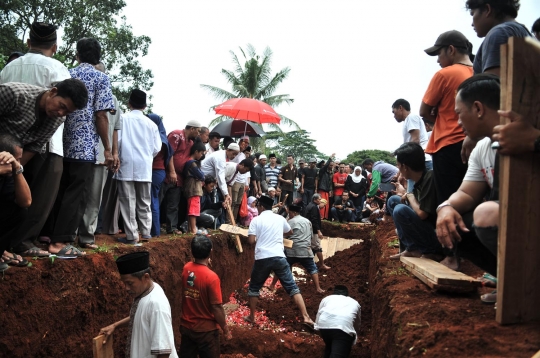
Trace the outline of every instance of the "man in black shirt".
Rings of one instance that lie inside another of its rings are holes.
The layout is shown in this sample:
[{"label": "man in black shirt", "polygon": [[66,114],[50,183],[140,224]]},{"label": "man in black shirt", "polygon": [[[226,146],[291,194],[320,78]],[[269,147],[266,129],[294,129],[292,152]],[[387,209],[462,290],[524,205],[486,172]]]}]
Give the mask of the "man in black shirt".
[{"label": "man in black shirt", "polygon": [[321,230],[322,225],[321,222],[321,216],[319,207],[322,198],[320,194],[314,194],[311,202],[306,206],[304,214],[305,218],[311,222],[313,231],[311,246],[313,253],[317,256],[319,264],[319,268],[326,270],[331,268],[324,264],[323,254],[321,244],[321,240],[323,237]]},{"label": "man in black shirt", "polygon": [[309,162],[309,168],[303,168],[299,175],[301,176],[301,180],[300,193],[303,194],[303,201],[306,205],[310,203],[312,198],[314,194],[317,190],[318,178],[318,171],[316,167],[316,158],[311,158]]},{"label": "man in black shirt", "polygon": [[[401,256],[410,257],[425,257],[433,259],[443,259],[439,255],[442,251],[435,232],[437,201],[436,190],[432,170],[426,170],[424,152],[421,146],[414,142],[408,142],[399,147],[394,154],[397,158],[397,165],[402,176],[415,182],[413,192],[401,195],[394,195],[388,201],[388,208],[394,221],[400,241],[400,246],[406,249],[397,254],[389,257],[393,260],[399,260]],[[398,192],[404,191],[402,187],[397,188]]]},{"label": "man in black shirt", "polygon": [[279,174],[278,179],[282,191],[280,200],[283,202],[287,194],[287,198],[286,203],[283,204],[289,205],[293,203],[293,196],[295,181],[298,173],[297,169],[294,164],[294,157],[291,155],[287,155],[287,165],[282,167]]},{"label": "man in black shirt", "polygon": [[266,176],[265,167],[267,162],[267,158],[265,154],[260,154],[257,158],[257,154],[256,156],[257,160],[258,160],[258,165],[254,167],[255,171],[256,174],[259,179],[260,187],[260,191],[259,191],[257,196],[259,196],[268,192],[268,184],[266,180]]},{"label": "man in black shirt", "polygon": [[349,198],[349,191],[344,191],[341,197],[337,197],[331,209],[332,216],[335,221],[344,222],[354,222],[356,218],[355,213],[356,209],[353,203]]}]

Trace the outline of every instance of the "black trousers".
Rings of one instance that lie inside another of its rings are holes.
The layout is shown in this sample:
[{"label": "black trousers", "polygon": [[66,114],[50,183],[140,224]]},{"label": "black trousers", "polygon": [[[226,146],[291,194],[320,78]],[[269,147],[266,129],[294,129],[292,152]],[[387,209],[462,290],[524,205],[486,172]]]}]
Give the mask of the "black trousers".
[{"label": "black trousers", "polygon": [[73,162],[64,160],[64,168],[57,197],[52,211],[49,220],[52,225],[52,234],[49,235],[52,243],[64,242],[69,243],[75,241],[77,230],[85,211],[86,203],[86,189],[87,181],[92,173],[92,162]]},{"label": "black trousers", "polygon": [[27,212],[26,219],[20,224],[19,228],[14,234],[11,243],[14,252],[21,253],[34,247],[33,241],[37,238],[44,226],[50,213],[53,208],[58,191],[63,170],[63,159],[61,156],[48,152],[41,154],[36,154],[28,163],[24,168],[24,176],[29,185],[32,196],[32,203]]},{"label": "black trousers", "polygon": [[293,202],[293,191],[290,191],[282,190],[280,198],[280,200],[282,203],[284,199],[286,194],[288,194],[287,198],[286,203],[283,203],[288,206],[292,204]]},{"label": "black trousers", "polygon": [[463,141],[444,147],[432,155],[433,161],[433,171],[437,195],[437,205],[448,199],[452,194],[458,190],[462,182],[467,170],[467,165],[462,163],[461,156],[461,150]]},{"label": "black trousers", "polygon": [[5,250],[9,250],[12,238],[21,225],[24,221],[27,214],[27,209],[20,207],[13,201],[0,196],[0,256]]},{"label": "black trousers", "polygon": [[215,330],[206,332],[195,332],[181,325],[180,327],[181,339],[179,354],[180,357],[185,358],[220,358],[220,341],[219,330]]},{"label": "black trousers", "polygon": [[352,336],[339,329],[320,329],[320,334],[323,339],[325,343],[325,347],[324,358],[334,358],[349,357],[352,347],[355,338]]},{"label": "black trousers", "polygon": [[492,253],[479,239],[476,235],[473,226],[473,212],[469,212],[461,216],[466,226],[471,232],[465,233],[459,231],[462,239],[457,246],[458,256],[460,256],[467,259],[483,270],[495,276],[497,275],[497,256]]}]

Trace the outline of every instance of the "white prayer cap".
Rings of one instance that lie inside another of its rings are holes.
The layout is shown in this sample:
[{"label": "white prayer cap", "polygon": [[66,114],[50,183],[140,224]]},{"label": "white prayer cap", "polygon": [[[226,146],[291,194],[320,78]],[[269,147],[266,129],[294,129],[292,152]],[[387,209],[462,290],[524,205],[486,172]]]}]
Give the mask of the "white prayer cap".
[{"label": "white prayer cap", "polygon": [[239,145],[235,143],[231,143],[231,145],[230,143],[227,149],[238,151],[240,151],[240,149]]},{"label": "white prayer cap", "polygon": [[273,187],[269,187],[268,190],[268,192],[272,191],[276,191],[277,190]]},{"label": "white prayer cap", "polygon": [[187,126],[189,126],[198,128],[202,127],[202,125],[200,121],[194,120],[190,120],[187,124]]},{"label": "white prayer cap", "polygon": [[262,154],[259,156],[259,160],[263,159],[267,159],[266,155]]}]

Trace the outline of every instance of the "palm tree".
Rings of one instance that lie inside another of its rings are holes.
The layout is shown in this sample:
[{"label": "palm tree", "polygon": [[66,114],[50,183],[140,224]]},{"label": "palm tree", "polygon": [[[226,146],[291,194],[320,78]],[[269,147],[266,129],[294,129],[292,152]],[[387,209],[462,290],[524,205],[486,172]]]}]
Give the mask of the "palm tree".
[{"label": "palm tree", "polygon": [[[201,87],[207,90],[218,100],[222,102],[234,98],[250,98],[262,101],[274,108],[283,103],[291,104],[295,101],[288,94],[278,95],[273,94],[281,82],[287,78],[290,70],[287,66],[272,76],[270,66],[273,53],[269,47],[264,50],[262,59],[257,55],[254,47],[250,43],[247,46],[247,57],[245,52],[240,46],[240,50],[245,60],[244,67],[240,62],[236,54],[232,51],[230,51],[235,68],[233,71],[222,69],[221,73],[225,76],[232,87],[232,92],[213,86],[201,84]],[[299,130],[299,125],[291,119],[279,114],[281,118],[281,124],[287,125]],[[211,121],[210,128],[229,118],[224,116],[220,116]],[[273,130],[281,131],[279,125],[275,124],[268,124],[268,127]],[[214,105],[209,109],[212,110],[218,105]]]}]

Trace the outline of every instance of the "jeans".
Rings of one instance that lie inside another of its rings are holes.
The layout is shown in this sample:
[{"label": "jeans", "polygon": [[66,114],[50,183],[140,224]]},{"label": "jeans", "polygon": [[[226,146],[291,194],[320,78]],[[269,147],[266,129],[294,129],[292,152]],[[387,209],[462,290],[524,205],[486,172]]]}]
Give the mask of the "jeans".
[{"label": "jeans", "polygon": [[355,220],[355,213],[351,210],[339,210],[334,207],[332,208],[331,209],[331,214],[335,221],[336,221],[343,222],[341,221],[350,222],[354,222]]},{"label": "jeans", "polygon": [[304,192],[302,196],[302,200],[305,206],[307,206],[311,201],[314,194],[314,189],[308,189],[304,188]]},{"label": "jeans", "polygon": [[291,297],[300,293],[300,291],[294,280],[290,267],[285,257],[273,257],[256,260],[252,269],[248,292],[248,296],[253,297],[258,297],[260,294],[260,290],[272,271],[274,271],[275,275],[279,278],[281,284]]},{"label": "jeans", "polygon": [[322,338],[325,343],[325,348],[324,357],[326,358],[349,357],[355,338],[355,337],[350,335],[339,329],[320,329],[320,333]]},{"label": "jeans", "polygon": [[292,266],[296,263],[298,263],[309,273],[307,274],[313,275],[318,273],[318,270],[313,258],[311,257],[287,257],[286,259],[292,270]]},{"label": "jeans", "polygon": [[215,220],[218,220],[222,214],[223,210],[221,209],[208,209],[203,211],[202,211],[198,217],[196,219],[196,223],[197,227],[209,228],[213,229]]},{"label": "jeans", "polygon": [[152,222],[151,229],[150,233],[152,237],[160,236],[160,191],[161,187],[166,175],[165,170],[152,170],[151,198]]},{"label": "jeans", "polygon": [[401,203],[400,197],[396,195],[391,197],[388,201],[388,208],[391,214],[398,232],[399,239],[407,251],[419,251],[424,254],[441,252],[442,248],[437,238],[434,226],[425,220],[421,220],[420,218],[410,206]]}]

